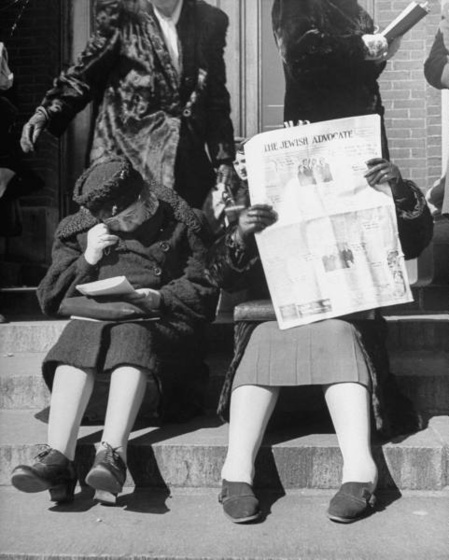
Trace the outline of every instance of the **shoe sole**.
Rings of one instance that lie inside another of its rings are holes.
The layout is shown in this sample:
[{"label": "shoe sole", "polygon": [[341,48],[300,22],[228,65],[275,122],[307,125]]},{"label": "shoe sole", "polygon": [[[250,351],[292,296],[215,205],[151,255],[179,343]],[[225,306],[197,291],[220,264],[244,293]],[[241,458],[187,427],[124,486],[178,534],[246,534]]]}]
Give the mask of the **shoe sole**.
[{"label": "shoe sole", "polygon": [[13,474],[11,478],[11,482],[14,487],[20,491],[27,493],[36,493],[44,491],[49,490],[51,485],[48,482],[41,479],[28,472],[17,471]]},{"label": "shoe sole", "polygon": [[86,477],[86,484],[87,484],[98,492],[108,493],[113,495],[118,493],[122,491],[122,487],[120,484],[111,473],[100,465],[91,470]]},{"label": "shoe sole", "polygon": [[347,524],[364,519],[364,518],[368,517],[374,513],[374,509],[368,509],[361,514],[356,517],[352,518],[346,518],[340,517],[327,513],[327,516],[331,521],[339,523]]},{"label": "shoe sole", "polygon": [[117,494],[106,491],[100,490],[96,490],[94,497],[94,500],[99,502],[104,505],[111,506],[115,506],[116,504],[117,498]]},{"label": "shoe sole", "polygon": [[237,524],[241,524],[248,523],[258,520],[261,516],[261,511],[256,514],[243,518],[234,518],[225,512],[223,512],[226,517],[232,522]]}]

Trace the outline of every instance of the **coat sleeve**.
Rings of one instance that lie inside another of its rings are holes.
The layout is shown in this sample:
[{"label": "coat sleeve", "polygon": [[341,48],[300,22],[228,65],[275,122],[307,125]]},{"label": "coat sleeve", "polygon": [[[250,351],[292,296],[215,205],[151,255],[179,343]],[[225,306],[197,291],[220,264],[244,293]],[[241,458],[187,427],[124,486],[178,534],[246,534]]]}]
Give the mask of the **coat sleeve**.
[{"label": "coat sleeve", "polygon": [[259,256],[255,242],[245,246],[236,243],[234,234],[236,227],[232,226],[219,238],[216,241],[208,253],[206,267],[206,275],[212,284],[231,293],[237,291],[250,287],[253,288],[260,284],[260,277],[263,277]]},{"label": "coat sleeve", "polygon": [[98,279],[98,267],[90,265],[85,259],[83,255],[83,251],[75,237],[68,240],[62,240],[58,237],[57,232],[55,238],[52,250],[52,263],[45,276],[38,287],[37,292],[39,303],[44,314],[52,316],[57,314],[60,304],[64,298],[79,295],[75,286],[80,283],[93,281]]},{"label": "coat sleeve", "polygon": [[122,3],[118,1],[104,0],[96,0],[96,20],[95,31],[74,65],[64,71],[54,80],[52,89],[48,90],[41,104],[47,113],[49,119],[48,130],[56,136],[60,136],[77,113],[84,109],[87,104],[93,100],[100,101],[109,74],[118,56],[120,47],[120,34],[119,21],[122,10]]},{"label": "coat sleeve", "polygon": [[208,23],[204,47],[208,58],[208,67],[206,101],[206,141],[214,167],[218,167],[222,163],[231,163],[235,156],[233,125],[230,116],[231,111],[230,96],[226,86],[226,70],[224,56],[224,51],[226,44],[226,36],[228,25],[228,17],[219,10],[214,10],[213,15]]},{"label": "coat sleeve", "polygon": [[188,332],[206,321],[210,322],[214,319],[218,296],[218,290],[211,283],[204,273],[206,253],[206,245],[201,236],[190,230],[186,230],[185,249],[186,259],[183,274],[167,284],[160,289],[161,299],[161,314],[166,316],[178,329]]},{"label": "coat sleeve", "polygon": [[421,253],[429,244],[433,235],[433,219],[423,194],[417,185],[408,179],[404,181],[413,194],[413,204],[411,207],[409,201],[395,201],[399,236],[405,259],[413,259],[418,257]]},{"label": "coat sleeve", "polygon": [[[442,89],[445,87],[449,87],[449,52],[445,45],[443,35],[441,30],[438,30],[436,35],[430,52],[424,64],[424,72],[427,82],[434,87],[438,89]],[[447,83],[443,83],[442,79],[444,74],[447,74]]]}]

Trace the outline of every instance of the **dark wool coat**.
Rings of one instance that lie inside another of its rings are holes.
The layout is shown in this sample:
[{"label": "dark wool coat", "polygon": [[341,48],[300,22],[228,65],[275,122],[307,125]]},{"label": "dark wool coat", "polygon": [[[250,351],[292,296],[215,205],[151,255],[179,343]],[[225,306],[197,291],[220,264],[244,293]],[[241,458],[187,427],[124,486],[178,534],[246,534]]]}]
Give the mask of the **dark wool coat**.
[{"label": "dark wool coat", "polygon": [[[286,82],[284,113],[284,121],[308,120],[314,122],[361,115],[378,114],[383,117],[384,112],[377,80],[386,65],[365,60],[366,48],[362,39],[362,34],[371,34],[375,31],[373,21],[366,11],[353,0],[274,0],[272,11],[272,22],[273,30],[283,63]],[[382,117],[383,147],[384,157],[389,157],[387,144]]]},{"label": "dark wool coat", "polygon": [[[449,45],[447,45],[442,30],[439,29],[434,39],[433,45],[424,65],[424,74],[429,84],[438,89],[442,89],[448,86],[441,82],[444,68],[449,68]],[[449,215],[449,159],[446,166],[446,171],[437,188],[434,187],[433,194],[430,199],[432,203],[436,205],[444,215]]]},{"label": "dark wool coat", "polygon": [[441,79],[444,67],[449,63],[449,47],[446,47],[443,34],[441,30],[438,30],[433,43],[429,55],[424,64],[424,74],[429,84],[438,89],[442,89],[446,86],[442,85]]},{"label": "dark wool coat", "polygon": [[[372,405],[375,427],[381,436],[390,437],[415,431],[422,427],[422,420],[414,412],[410,402],[399,393],[393,377],[390,373],[388,355],[386,347],[386,324],[379,311],[375,311],[375,319],[351,320],[361,341],[371,379],[372,393]],[[269,297],[269,293],[255,242],[245,249],[233,242],[234,229],[230,229],[222,238],[217,241],[209,256],[207,274],[213,283],[228,291],[238,290],[246,287],[251,289],[252,299],[261,299]],[[397,205],[399,234],[404,254],[406,259],[416,258],[431,240],[433,231],[433,221],[421,191],[412,182],[406,181],[415,193],[416,205],[414,209],[404,209]],[[224,420],[228,418],[231,393],[234,376],[254,329],[259,322],[236,322],[234,357],[227,372],[219,403],[218,413]],[[267,308],[271,307],[269,299]]]},{"label": "dark wool coat", "polygon": [[[96,31],[74,65],[59,76],[41,104],[46,110],[50,118],[48,130],[56,135],[61,135],[75,115],[91,101],[95,101],[96,115],[90,158],[92,162],[112,153],[126,156],[147,180],[175,188],[193,207],[200,207],[215,178],[213,167],[232,162],[234,157],[233,127],[230,118],[230,98],[226,86],[224,51],[228,19],[223,12],[201,0],[185,0],[177,26],[182,64],[181,75],[176,72],[163,38],[159,23],[149,2],[142,0],[97,0]],[[212,160],[206,155],[205,144]]]},{"label": "dark wool coat", "polygon": [[87,232],[98,222],[84,209],[62,221],[55,235],[52,263],[37,292],[43,312],[55,316],[63,298],[80,295],[75,288],[77,284],[118,276],[125,275],[136,289],[146,287],[159,290],[161,295],[160,320],[153,322],[131,322],[123,323],[71,320],[44,360],[43,372],[46,383],[51,388],[56,367],[60,362],[82,368],[95,368],[100,374],[125,364],[148,369],[157,380],[162,394],[161,416],[188,415],[187,408],[193,414],[199,410],[206,383],[203,361],[204,355],[204,328],[214,317],[218,291],[204,278],[204,269],[207,239],[196,211],[191,210],[172,190],[162,188],[152,190],[159,196],[160,204],[157,214],[132,233],[116,232],[120,239],[101,260],[99,265],[93,266],[86,261],[83,255],[87,245]]}]

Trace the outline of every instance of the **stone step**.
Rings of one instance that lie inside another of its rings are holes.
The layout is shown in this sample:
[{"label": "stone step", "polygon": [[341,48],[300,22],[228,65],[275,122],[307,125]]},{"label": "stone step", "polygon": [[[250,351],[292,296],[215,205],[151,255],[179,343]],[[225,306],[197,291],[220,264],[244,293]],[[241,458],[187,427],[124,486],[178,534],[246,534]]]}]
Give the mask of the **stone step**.
[{"label": "stone step", "polygon": [[[391,369],[398,381],[400,388],[412,401],[417,409],[429,414],[449,414],[449,353],[425,350],[411,351],[399,351],[391,350]],[[0,355],[0,409],[41,409],[49,405],[49,393],[41,375],[41,364],[46,352],[21,352]],[[206,401],[206,406],[215,411],[225,374],[232,356],[230,348],[224,352],[219,349],[211,353],[207,360],[210,370],[210,375]],[[295,397],[298,401],[297,406],[303,409],[322,407],[322,392],[314,388],[307,388]]]},{"label": "stone step", "polygon": [[[47,352],[57,340],[68,322],[66,319],[42,319],[35,317],[32,319],[26,318],[5,323],[0,323],[0,356],[16,355],[22,353],[38,353]],[[232,318],[224,315],[220,320],[212,324],[207,333],[207,341],[210,351],[214,352],[218,350],[232,350],[233,338],[233,331]]]},{"label": "stone step", "polygon": [[[449,352],[449,313],[438,313],[440,314],[415,315],[392,315],[386,316],[389,333],[388,344],[390,349],[403,350],[427,350],[435,352]],[[41,320],[37,319],[33,320],[24,319],[0,324],[0,356],[11,354],[41,352],[47,352],[56,341],[66,324],[68,320]],[[232,349],[233,331],[232,317],[225,316],[218,319],[208,330],[208,342],[210,350],[214,352]]]},{"label": "stone step", "polygon": [[[218,487],[220,483],[220,473],[226,451],[228,425],[222,425],[215,416],[208,415],[184,424],[172,424],[161,427],[136,428],[131,435],[128,453],[129,472],[126,486],[183,488]],[[325,489],[338,488],[341,477],[341,456],[336,437],[330,426],[323,423],[312,424],[304,422],[303,426],[271,429],[267,435],[256,463],[256,485],[261,488],[280,489],[296,488]],[[386,443],[374,442],[372,447],[379,470],[379,488],[388,489],[441,491],[448,485],[449,416],[441,416],[430,419],[428,427],[421,432]],[[46,424],[29,411],[0,411],[0,485],[10,485],[10,472],[17,464],[32,464],[40,445],[46,442]],[[95,444],[101,441],[101,426],[81,426],[76,462],[82,482],[93,461]]]},{"label": "stone step", "polygon": [[[449,314],[419,316],[391,316],[387,318],[390,333],[389,342],[392,370],[404,392],[410,397],[418,409],[431,414],[449,414]],[[47,351],[54,343],[68,322],[64,320],[44,320],[42,321],[18,321],[0,325],[0,408],[42,408],[48,405],[48,394],[40,375],[41,361]],[[232,356],[233,334],[232,320],[222,318],[222,322],[213,324],[208,333],[209,359],[211,374],[207,398],[207,407],[215,409],[224,375]],[[309,403],[307,395],[300,404],[307,409],[311,403],[315,406],[315,399]]]},{"label": "stone step", "polygon": [[[448,247],[447,243],[436,245],[440,255],[439,259],[444,265],[444,269],[439,270],[438,277],[429,285],[412,285],[413,302],[385,308],[385,314],[391,315],[404,314],[423,314],[449,312],[449,266],[447,256]],[[36,295],[36,287],[22,287],[4,288],[0,287],[0,313],[10,320],[22,320],[30,318],[44,319]],[[226,297],[232,302],[232,294]]]},{"label": "stone step", "polygon": [[262,559],[343,560],[447,560],[447,520],[449,512],[449,498],[448,493],[406,492],[401,496],[389,493],[378,493],[378,512],[354,524],[344,525],[333,523],[326,518],[325,513],[332,491],[312,491],[290,490],[283,494],[264,491],[259,493],[263,515],[262,522],[245,526],[233,524],[225,518],[218,503],[216,489],[178,489],[169,493],[163,490],[130,489],[119,498],[117,507],[106,507],[93,503],[90,492],[79,492],[72,505],[54,506],[49,502],[47,493],[23,494],[12,488],[0,488],[2,522],[0,526],[1,560],[81,560],[101,558],[111,560],[195,560],[258,560]]},{"label": "stone step", "polygon": [[[50,394],[41,374],[41,364],[46,352],[24,353],[9,353],[0,355],[0,409],[41,409],[49,406]],[[210,376],[207,397],[208,408],[215,409],[217,404],[223,381],[224,376],[231,358],[231,351],[226,353],[222,352],[210,355],[207,360],[210,370]]]}]

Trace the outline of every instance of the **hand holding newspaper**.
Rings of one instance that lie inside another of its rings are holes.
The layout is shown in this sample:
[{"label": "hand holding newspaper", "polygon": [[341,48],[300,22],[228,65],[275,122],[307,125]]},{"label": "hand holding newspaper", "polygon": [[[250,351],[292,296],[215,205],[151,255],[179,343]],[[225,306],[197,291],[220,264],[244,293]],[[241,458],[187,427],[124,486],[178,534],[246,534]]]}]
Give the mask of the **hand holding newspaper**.
[{"label": "hand holding newspaper", "polygon": [[380,116],[376,115],[342,119],[277,130],[257,135],[245,144],[245,149],[251,204],[267,203],[273,206],[279,217],[277,223],[255,235],[279,326],[284,329],[320,320],[405,302],[412,300],[397,228],[395,208],[389,184],[375,189],[369,186],[363,174],[367,171],[366,161],[381,156]]}]

